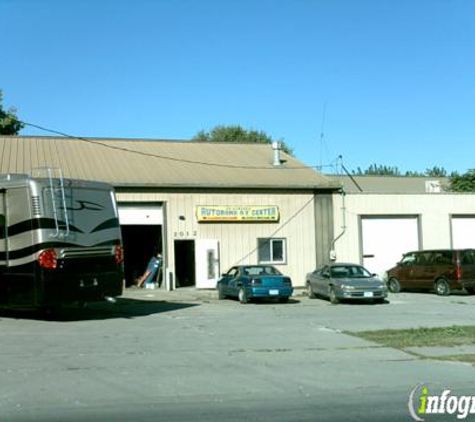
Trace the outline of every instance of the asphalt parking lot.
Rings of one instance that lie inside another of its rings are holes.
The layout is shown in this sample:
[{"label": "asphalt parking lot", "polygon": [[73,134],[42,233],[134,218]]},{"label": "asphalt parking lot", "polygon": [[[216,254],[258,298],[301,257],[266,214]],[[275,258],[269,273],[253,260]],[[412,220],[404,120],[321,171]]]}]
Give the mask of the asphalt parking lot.
[{"label": "asphalt parking lot", "polygon": [[319,317],[319,321],[325,321],[335,329],[354,331],[424,327],[431,327],[455,325],[470,325],[475,322],[475,295],[469,295],[464,292],[455,292],[449,296],[438,296],[434,293],[403,292],[396,294],[389,293],[388,301],[384,304],[373,304],[369,302],[346,302],[335,305],[324,299],[309,299],[303,289],[296,290],[295,294],[288,304],[275,304],[271,302],[261,302],[242,305],[236,300],[228,299],[219,301],[216,290],[197,290],[193,288],[186,288],[173,291],[133,289],[126,289],[123,298],[139,298],[143,300],[162,300],[170,302],[184,302],[203,303],[219,306],[259,308],[266,305],[287,307],[289,311],[295,309],[302,308],[297,315],[304,315],[309,311],[306,307],[311,307],[312,316],[316,312]]},{"label": "asphalt parking lot", "polygon": [[471,325],[475,319],[475,297],[460,294],[447,297],[424,294],[403,293],[390,295],[390,303],[378,305],[359,303],[333,305],[326,301],[297,295],[288,303],[254,303],[243,305],[234,300],[218,300],[214,291],[197,291],[193,289],[170,292],[128,289],[115,305],[110,303],[92,304],[85,309],[67,308],[58,314],[42,317],[12,313],[1,313],[0,352],[0,414],[4,421],[137,420],[285,421],[316,420],[410,420],[408,412],[408,395],[413,387],[423,382],[436,386],[448,386],[456,392],[473,394],[474,367],[464,363],[434,360],[366,341],[352,335],[354,331],[389,328],[405,328],[426,326]]}]

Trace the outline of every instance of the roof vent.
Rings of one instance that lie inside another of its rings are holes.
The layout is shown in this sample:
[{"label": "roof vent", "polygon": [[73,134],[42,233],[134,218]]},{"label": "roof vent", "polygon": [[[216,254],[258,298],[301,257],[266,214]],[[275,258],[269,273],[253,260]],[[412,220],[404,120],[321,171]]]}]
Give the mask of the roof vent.
[{"label": "roof vent", "polygon": [[427,180],[429,181],[425,181],[425,189],[426,193],[439,193],[442,191],[441,186],[440,180]]},{"label": "roof vent", "polygon": [[276,166],[280,166],[282,163],[280,156],[280,152],[282,148],[282,143],[276,141],[272,143],[272,147],[274,151],[274,160],[273,165]]}]

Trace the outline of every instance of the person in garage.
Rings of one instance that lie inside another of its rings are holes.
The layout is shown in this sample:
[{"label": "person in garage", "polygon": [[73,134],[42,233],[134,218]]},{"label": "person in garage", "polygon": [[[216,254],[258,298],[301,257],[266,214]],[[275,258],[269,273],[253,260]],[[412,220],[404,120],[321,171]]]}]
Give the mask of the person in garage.
[{"label": "person in garage", "polygon": [[145,286],[148,284],[153,284],[157,278],[158,273],[161,267],[163,261],[162,254],[159,252],[151,258],[149,262],[143,275],[136,280],[136,286],[141,287]]}]

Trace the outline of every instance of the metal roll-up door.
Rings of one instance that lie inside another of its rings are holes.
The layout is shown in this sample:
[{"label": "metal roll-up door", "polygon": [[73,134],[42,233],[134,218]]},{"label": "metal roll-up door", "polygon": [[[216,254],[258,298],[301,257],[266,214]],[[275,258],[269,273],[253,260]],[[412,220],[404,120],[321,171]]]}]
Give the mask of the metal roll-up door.
[{"label": "metal roll-up door", "polygon": [[452,226],[452,244],[454,249],[475,248],[475,216],[453,216],[451,220]]},{"label": "metal roll-up door", "polygon": [[388,269],[392,267],[400,260],[403,253],[410,251],[419,249],[419,228],[417,216],[400,216],[396,217],[361,217],[362,231],[363,265],[369,269],[370,271],[382,276]]}]

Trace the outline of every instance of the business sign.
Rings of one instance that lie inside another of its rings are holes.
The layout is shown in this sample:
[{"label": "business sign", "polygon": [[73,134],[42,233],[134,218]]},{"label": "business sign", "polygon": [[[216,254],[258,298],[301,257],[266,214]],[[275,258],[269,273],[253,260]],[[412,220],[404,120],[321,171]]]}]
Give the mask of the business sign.
[{"label": "business sign", "polygon": [[277,206],[196,206],[196,214],[198,222],[215,222],[219,221],[224,222],[257,222],[262,221],[269,222],[275,222],[279,220],[279,210]]},{"label": "business sign", "polygon": [[[410,414],[414,420],[420,422],[432,420],[439,420],[440,415],[445,415],[444,420],[465,420],[466,418],[472,420],[475,413],[475,395],[464,395],[454,394],[451,389],[444,389],[441,393],[433,394],[432,386],[429,392],[429,386],[421,383],[412,389],[409,396],[408,405]],[[435,415],[434,419],[431,418]]]}]

